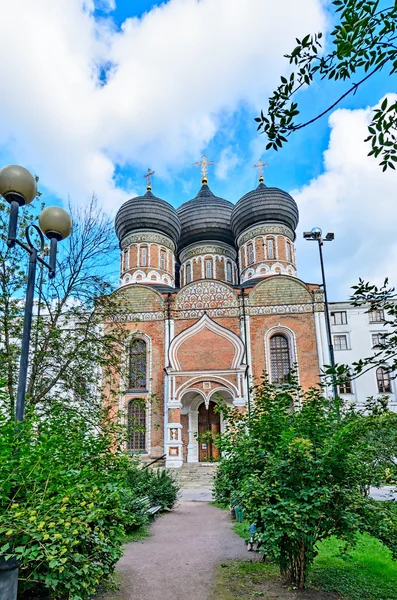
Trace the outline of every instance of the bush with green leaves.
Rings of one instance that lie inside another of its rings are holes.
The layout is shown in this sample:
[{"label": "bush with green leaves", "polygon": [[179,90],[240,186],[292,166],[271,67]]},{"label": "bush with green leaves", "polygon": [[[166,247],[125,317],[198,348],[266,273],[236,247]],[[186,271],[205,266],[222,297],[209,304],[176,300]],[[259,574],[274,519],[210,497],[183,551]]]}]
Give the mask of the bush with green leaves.
[{"label": "bush with green leaves", "polygon": [[159,476],[141,470],[139,464],[122,451],[124,431],[112,422],[105,412],[98,411],[89,421],[74,411],[65,409],[65,404],[53,402],[50,410],[38,417],[28,411],[24,424],[16,432],[14,423],[0,405],[0,554],[15,557],[20,561],[20,592],[32,589],[36,593],[48,592],[53,600],[86,600],[95,592],[99,584],[104,584],[110,577],[121,554],[125,534],[146,522],[147,518],[136,500],[143,495],[162,496],[162,506],[171,505],[175,487],[168,475]]},{"label": "bush with green leaves", "polygon": [[131,461],[131,467],[125,473],[127,488],[134,490],[134,496],[140,498],[149,497],[151,504],[165,508],[171,509],[176,502],[179,490],[179,486],[174,476],[169,471],[155,468],[150,468],[142,467],[140,463]]},{"label": "bush with green leaves", "polygon": [[308,571],[316,555],[316,542],[335,535],[353,545],[357,533],[366,531],[378,538],[392,550],[393,556],[397,558],[397,511],[393,502],[377,503],[364,492],[370,484],[379,485],[388,473],[396,474],[397,438],[397,414],[389,412],[383,404],[371,403],[362,413],[346,408],[339,417],[337,404],[323,398],[320,390],[313,389],[304,394],[296,385],[273,386],[265,380],[255,391],[255,400],[249,415],[223,406],[221,410],[226,421],[226,428],[218,443],[223,455],[215,480],[215,497],[218,502],[242,505],[246,518],[257,526],[256,538],[264,555],[278,562],[281,572],[290,583],[300,588],[304,587]]}]

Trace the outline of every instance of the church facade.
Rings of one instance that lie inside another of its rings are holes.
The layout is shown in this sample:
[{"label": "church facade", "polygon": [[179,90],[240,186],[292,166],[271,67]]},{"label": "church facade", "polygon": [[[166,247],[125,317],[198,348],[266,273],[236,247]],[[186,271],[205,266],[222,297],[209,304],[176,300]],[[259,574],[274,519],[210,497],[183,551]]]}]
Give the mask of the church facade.
[{"label": "church facade", "polygon": [[318,343],[324,336],[322,292],[318,285],[304,283],[298,276],[294,243],[299,214],[295,200],[280,188],[266,187],[261,174],[258,187],[245,195],[235,204],[214,195],[210,189],[205,172],[197,196],[176,209],[152,193],[150,184],[145,195],[129,199],[116,214],[115,226],[121,249],[120,288],[114,293],[123,297],[123,310],[113,318],[132,334],[126,357],[128,374],[118,382],[119,392],[118,408],[129,423],[143,426],[130,428],[129,449],[155,458],[166,454],[166,467],[180,467],[184,464],[212,460],[218,455],[211,438],[222,430],[222,421],[214,407],[220,398],[243,411],[252,403],[252,385],[259,382],[265,371],[272,382],[280,382],[295,363],[300,384],[305,389],[318,384],[323,352]]}]

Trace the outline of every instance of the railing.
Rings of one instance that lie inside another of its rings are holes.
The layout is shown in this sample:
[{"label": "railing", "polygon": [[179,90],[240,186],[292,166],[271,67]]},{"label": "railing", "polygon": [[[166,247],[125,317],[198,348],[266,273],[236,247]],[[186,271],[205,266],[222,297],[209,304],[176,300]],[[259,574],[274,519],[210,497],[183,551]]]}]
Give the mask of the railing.
[{"label": "railing", "polygon": [[149,467],[157,462],[165,459],[166,458],[166,454],[161,455],[163,456],[157,458],[144,466],[143,468],[145,469]]}]

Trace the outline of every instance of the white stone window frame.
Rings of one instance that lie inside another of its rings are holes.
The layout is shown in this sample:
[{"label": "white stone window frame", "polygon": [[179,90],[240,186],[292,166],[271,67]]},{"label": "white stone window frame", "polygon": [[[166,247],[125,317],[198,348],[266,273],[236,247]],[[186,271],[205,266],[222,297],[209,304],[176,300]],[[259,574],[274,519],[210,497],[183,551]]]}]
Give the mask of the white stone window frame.
[{"label": "white stone window frame", "polygon": [[[349,332],[345,331],[338,331],[337,333],[333,333],[333,342],[334,350],[337,351],[347,351],[351,350],[350,336]],[[346,339],[346,348],[336,348],[335,338],[337,338],[338,337],[345,337]]]},{"label": "white stone window frame", "polygon": [[255,264],[256,260],[255,253],[255,249],[254,240],[250,241],[246,243],[248,244],[247,245],[248,265],[250,266],[254,264]]},{"label": "white stone window frame", "polygon": [[[274,237],[267,237],[266,240],[266,250],[267,260],[275,260],[276,258],[276,238]],[[271,247],[271,251],[270,253],[270,249]]]},{"label": "white stone window frame", "polygon": [[164,271],[168,270],[167,269],[167,253],[165,248],[161,247],[159,247],[159,268]]},{"label": "white stone window frame", "polygon": [[225,263],[225,272],[226,270],[225,276],[226,282],[231,283],[233,283],[233,271],[232,264],[230,260],[226,260]]},{"label": "white stone window frame", "polygon": [[128,386],[125,378],[120,377],[120,393],[119,408],[123,418],[124,424],[128,425],[128,405],[131,400],[138,398],[145,398],[146,402],[145,406],[146,412],[146,421],[145,425],[146,429],[145,438],[145,450],[144,454],[150,454],[151,450],[151,436],[152,414],[152,405],[151,401],[152,389],[152,378],[153,374],[152,367],[152,339],[145,333],[141,331],[135,331],[128,339],[122,357],[122,364],[124,364],[127,378],[128,378],[129,358],[129,344],[135,339],[143,339],[146,343],[147,371],[147,387],[146,391],[139,391],[132,393],[124,394],[125,390]]},{"label": "white stone window frame", "polygon": [[265,332],[264,341],[265,357],[266,371],[269,381],[272,382],[271,363],[270,340],[272,336],[279,334],[283,335],[287,338],[289,349],[291,364],[296,370],[298,385],[300,380],[296,337],[293,330],[283,325],[279,324],[269,329]]},{"label": "white stone window frame", "polygon": [[193,265],[192,261],[190,261],[186,263],[185,268],[185,284],[188,284],[192,282],[193,280]]},{"label": "white stone window frame", "polygon": [[212,279],[213,277],[213,261],[211,256],[211,258],[205,257],[204,261],[205,265],[205,278],[208,279]]},{"label": "white stone window frame", "polygon": [[144,267],[148,267],[148,247],[146,246],[141,246],[140,249],[140,266]]},{"label": "white stone window frame", "polygon": [[291,245],[290,241],[286,238],[285,238],[286,256],[286,262],[292,262],[292,252]]}]

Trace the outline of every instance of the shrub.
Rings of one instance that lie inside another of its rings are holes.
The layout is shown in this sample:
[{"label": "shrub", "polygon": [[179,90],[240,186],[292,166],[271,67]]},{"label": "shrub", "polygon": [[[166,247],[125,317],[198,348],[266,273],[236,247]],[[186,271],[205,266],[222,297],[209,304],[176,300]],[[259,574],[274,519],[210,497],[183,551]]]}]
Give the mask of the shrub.
[{"label": "shrub", "polygon": [[238,503],[244,507],[246,518],[257,526],[256,536],[265,555],[277,561],[287,580],[300,588],[304,586],[308,570],[316,554],[316,543],[334,534],[353,545],[357,533],[367,531],[385,543],[397,558],[397,512],[391,503],[377,503],[361,491],[369,485],[382,483],[386,472],[396,474],[397,438],[397,416],[380,405],[368,405],[366,414],[347,410],[339,417],[335,404],[323,398],[317,389],[304,394],[295,384],[276,387],[265,381],[255,389],[255,401],[249,415],[242,415],[235,409],[222,408],[226,429],[218,441],[223,456],[215,480],[216,501]]}]

